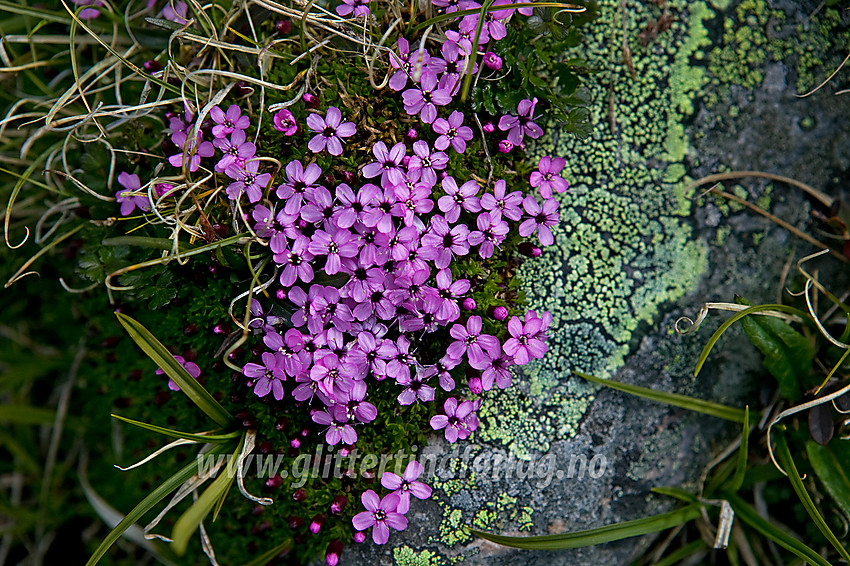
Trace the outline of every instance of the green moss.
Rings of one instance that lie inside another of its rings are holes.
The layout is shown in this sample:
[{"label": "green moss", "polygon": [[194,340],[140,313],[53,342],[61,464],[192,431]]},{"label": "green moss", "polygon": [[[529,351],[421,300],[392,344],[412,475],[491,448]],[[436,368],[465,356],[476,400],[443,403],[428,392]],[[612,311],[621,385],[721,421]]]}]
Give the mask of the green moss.
[{"label": "green moss", "polygon": [[445,564],[444,558],[435,552],[426,549],[417,552],[408,546],[401,546],[393,549],[393,558],[396,566],[441,566]]}]

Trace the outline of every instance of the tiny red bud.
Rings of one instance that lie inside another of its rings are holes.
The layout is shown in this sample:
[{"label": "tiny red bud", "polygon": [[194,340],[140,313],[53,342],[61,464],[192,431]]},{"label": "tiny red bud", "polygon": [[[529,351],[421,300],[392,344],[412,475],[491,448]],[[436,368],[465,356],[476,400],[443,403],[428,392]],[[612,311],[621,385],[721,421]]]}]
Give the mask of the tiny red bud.
[{"label": "tiny red bud", "polygon": [[305,500],[307,497],[307,493],[305,489],[301,488],[300,488],[293,492],[292,496],[293,500],[297,502],[301,502]]},{"label": "tiny red bud", "polygon": [[317,514],[312,520],[309,526],[309,530],[314,534],[318,534],[323,526],[326,517],[322,514]]},{"label": "tiny red bud", "polygon": [[290,20],[286,19],[281,19],[276,22],[275,27],[278,33],[285,35],[290,33],[292,29],[292,24]]}]

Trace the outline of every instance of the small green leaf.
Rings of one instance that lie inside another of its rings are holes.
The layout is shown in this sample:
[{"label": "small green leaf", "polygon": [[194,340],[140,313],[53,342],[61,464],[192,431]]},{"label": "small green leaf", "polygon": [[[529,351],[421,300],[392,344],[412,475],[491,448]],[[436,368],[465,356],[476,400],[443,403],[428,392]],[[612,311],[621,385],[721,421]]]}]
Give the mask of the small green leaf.
[{"label": "small green leaf", "polygon": [[653,401],[667,404],[710,415],[734,422],[743,423],[746,417],[745,411],[724,405],[682,395],[657,391],[643,387],[600,378],[573,370],[573,374],[598,384],[648,399]]},{"label": "small green leaf", "polygon": [[[197,461],[192,461],[179,471],[170,477],[140,502],[106,537],[86,564],[86,566],[95,566],[109,549],[128,528],[142,518],[144,514],[165,498],[199,471]],[[211,455],[224,452],[226,448],[222,445],[212,447],[206,454]]]},{"label": "small green leaf", "polygon": [[193,504],[176,522],[172,531],[173,549],[178,556],[184,556],[189,540],[201,523],[221,498],[225,495],[236,476],[236,464],[245,440],[245,434],[243,433],[241,440],[225,468],[219,471],[217,477]]},{"label": "small green leaf", "polygon": [[[794,402],[801,397],[801,385],[805,383],[810,374],[815,350],[806,338],[781,319],[763,316],[742,318],[742,326],[747,336],[765,357],[763,363],[765,367],[776,379],[783,397]],[[739,304],[748,304],[745,300],[739,298],[735,302]]]},{"label": "small green leaf", "polygon": [[804,320],[809,320],[809,315],[800,310],[786,305],[778,304],[766,304],[753,306],[736,313],[723,323],[715,332],[711,337],[702,351],[697,362],[694,374],[697,377],[710,352],[723,333],[736,322],[751,314],[767,311],[776,311],[789,313],[797,316]]},{"label": "small green leaf", "polygon": [[122,313],[115,313],[119,321],[134,341],[180,388],[200,409],[219,425],[226,428],[233,424],[235,420],[209,393],[203,386],[198,383],[153,335],[141,323]]},{"label": "small green leaf", "polygon": [[675,498],[689,504],[694,504],[698,503],[698,498],[693,494],[680,488],[664,486],[650,488],[652,492],[661,495],[663,495]]},{"label": "small green leaf", "polygon": [[811,564],[818,566],[832,566],[830,562],[825,559],[819,554],[799,540],[781,530],[759,515],[760,514],[736,494],[725,494],[724,498],[730,503],[737,517],[749,525],[759,533]]},{"label": "small green leaf", "polygon": [[776,435],[776,449],[780,462],[801,502],[814,523],[824,536],[837,551],[844,561],[850,563],[850,554],[831,530],[815,505],[800,477],[783,433],[779,431]]},{"label": "small green leaf", "polygon": [[614,541],[660,531],[683,524],[700,516],[700,504],[693,504],[676,510],[642,519],[634,520],[582,531],[552,535],[520,537],[496,535],[474,529],[469,529],[472,534],[504,546],[524,549],[539,550],[554,550],[583,547]]},{"label": "small green leaf", "polygon": [[850,478],[848,474],[850,470],[850,446],[845,442],[835,442],[828,446],[822,446],[809,440],[806,444],[807,456],[816,475],[840,509],[846,514],[850,516]]}]

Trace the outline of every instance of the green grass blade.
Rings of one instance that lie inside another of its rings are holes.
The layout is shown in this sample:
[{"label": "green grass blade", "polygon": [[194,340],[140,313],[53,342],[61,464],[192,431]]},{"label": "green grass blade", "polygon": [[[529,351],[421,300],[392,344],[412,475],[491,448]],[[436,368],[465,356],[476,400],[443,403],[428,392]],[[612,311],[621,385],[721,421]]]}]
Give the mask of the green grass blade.
[{"label": "green grass blade", "polygon": [[222,427],[227,428],[234,424],[234,419],[209,393],[201,384],[197,382],[154,336],[142,325],[137,321],[122,313],[115,313],[119,321],[134,341],[180,388],[201,410]]},{"label": "green grass blade", "polygon": [[0,422],[9,422],[17,424],[35,425],[44,424],[53,424],[56,414],[52,410],[28,406],[14,405],[0,405]]},{"label": "green grass blade", "polygon": [[737,495],[733,494],[724,494],[725,498],[730,504],[735,512],[736,516],[749,525],[760,534],[768,538],[810,564],[817,566],[832,566],[830,562],[799,540],[781,530],[759,515],[753,508]]},{"label": "green grass blade", "polygon": [[146,248],[160,249],[167,251],[171,251],[173,247],[173,240],[166,238],[154,238],[138,236],[119,236],[121,237],[107,238],[102,241],[103,245],[110,246],[136,246]]},{"label": "green grass blade", "polygon": [[291,548],[293,540],[289,539],[273,548],[250,561],[251,562],[244,563],[244,566],[265,566],[282,552]]},{"label": "green grass blade", "polygon": [[673,552],[663,559],[657,562],[654,566],[672,566],[680,562],[685,559],[693,557],[695,553],[701,550],[707,550],[708,546],[700,538],[688,544]]},{"label": "green grass blade", "polygon": [[193,504],[176,522],[172,531],[173,549],[178,556],[184,556],[191,537],[198,528],[200,524],[213,508],[226,494],[231,484],[236,480],[236,464],[245,441],[245,433],[243,433],[241,440],[225,468],[219,471],[218,476]]},{"label": "green grass blade", "polygon": [[535,550],[556,550],[589,546],[647,534],[660,531],[683,524],[700,516],[700,504],[694,504],[669,512],[645,518],[572,533],[566,533],[554,535],[519,537],[497,535],[473,529],[469,529],[472,534],[501,545],[517,548]]},{"label": "green grass blade", "polygon": [[723,333],[737,321],[751,314],[766,311],[778,311],[793,314],[804,320],[808,320],[810,318],[808,314],[798,309],[786,305],[776,304],[765,304],[751,307],[738,312],[723,323],[711,337],[702,351],[697,362],[694,375],[697,376],[704,364],[710,352]]},{"label": "green grass blade", "polygon": [[850,476],[850,449],[845,442],[834,442],[826,446],[822,446],[812,441],[806,443],[807,454],[813,470],[839,508],[846,514],[850,515]]},{"label": "green grass blade", "polygon": [[850,563],[850,554],[831,530],[815,505],[800,477],[788,446],[784,433],[778,432],[776,436],[776,445],[779,461],[787,474],[790,481],[801,502],[814,523],[824,536],[836,550],[845,562]]},{"label": "green grass blade", "polygon": [[736,493],[742,486],[747,469],[748,455],[749,421],[749,407],[745,406],[745,419],[743,424],[743,428],[741,444],[738,449],[738,456],[735,473],[731,480],[727,489],[729,492]]},{"label": "green grass blade", "polygon": [[745,419],[745,411],[724,405],[682,395],[657,391],[643,387],[600,378],[573,370],[572,373],[589,381],[654,401],[706,414],[734,422],[743,423]]},{"label": "green grass blade", "polygon": [[203,434],[189,433],[166,428],[123,417],[119,415],[113,414],[111,416],[134,426],[160,434],[174,438],[193,440],[204,443],[213,443],[224,442],[237,438],[242,434],[240,430],[224,434]]},{"label": "green grass blade", "polygon": [[[164,499],[172,492],[198,472],[198,463],[193,461],[173,475],[141,501],[107,536],[86,564],[86,566],[95,566],[122,534],[125,531],[158,503]],[[207,454],[217,454],[225,451],[225,446],[219,445],[212,448]]]},{"label": "green grass blade", "polygon": [[693,494],[685,490],[675,487],[662,486],[650,488],[652,492],[661,495],[663,495],[675,498],[689,504],[694,504],[698,503],[698,498]]}]

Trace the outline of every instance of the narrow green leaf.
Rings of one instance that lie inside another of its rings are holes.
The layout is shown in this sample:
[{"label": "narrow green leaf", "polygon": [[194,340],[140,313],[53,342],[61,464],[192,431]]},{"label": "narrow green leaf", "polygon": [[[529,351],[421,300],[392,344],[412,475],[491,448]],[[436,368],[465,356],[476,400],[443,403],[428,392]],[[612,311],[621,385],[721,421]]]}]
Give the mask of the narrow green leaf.
[{"label": "narrow green leaf", "polygon": [[554,550],[583,547],[614,541],[660,531],[683,524],[700,516],[700,504],[694,504],[669,512],[641,519],[614,524],[603,527],[570,533],[551,535],[520,537],[496,535],[475,529],[469,529],[472,534],[501,545],[517,548],[536,550]]},{"label": "narrow green leaf", "polygon": [[763,535],[810,564],[817,566],[832,566],[830,562],[799,540],[781,530],[759,515],[753,508],[737,495],[729,493],[723,496],[729,502],[735,512],[736,516],[756,530],[759,534]]},{"label": "narrow green leaf", "polygon": [[266,552],[258,556],[249,562],[244,564],[244,566],[265,566],[282,552],[292,547],[292,539],[287,539],[287,540]]},{"label": "narrow green leaf", "polygon": [[203,434],[189,433],[166,428],[134,420],[114,414],[110,416],[137,427],[174,438],[193,440],[203,443],[212,443],[225,442],[239,437],[243,433],[240,431],[235,431],[223,434]]},{"label": "narrow green leaf", "polygon": [[[86,566],[95,566],[108,550],[129,527],[144,516],[144,514],[165,498],[199,471],[197,461],[192,461],[179,471],[170,477],[140,502],[106,537],[86,564]],[[207,454],[211,455],[221,453],[227,449],[223,444],[213,447]]]},{"label": "narrow green leaf", "polygon": [[244,432],[236,449],[233,453],[225,469],[219,470],[218,475],[214,481],[176,522],[172,531],[173,549],[178,556],[184,556],[189,540],[198,528],[200,524],[213,508],[217,502],[221,499],[235,480],[236,474],[236,464],[245,440]]},{"label": "narrow green leaf", "polygon": [[[784,321],[776,317],[745,317],[741,321],[745,334],[764,356],[763,365],[777,381],[783,397],[793,402],[801,397],[801,385],[805,386],[811,372],[814,350],[808,340]],[[744,299],[739,298],[734,301],[738,304],[749,304]]]},{"label": "narrow green leaf", "polygon": [[698,503],[698,498],[693,494],[680,488],[666,486],[652,487],[651,492],[661,495],[669,496],[680,500],[689,504],[694,504]]},{"label": "narrow green leaf", "polygon": [[800,477],[783,432],[777,432],[776,437],[776,450],[780,462],[801,502],[814,523],[824,536],[837,551],[844,561],[850,563],[850,554],[831,530],[815,505]]},{"label": "narrow green leaf", "polygon": [[709,549],[702,539],[697,539],[673,552],[661,560],[655,563],[654,566],[672,566],[687,558],[693,558],[697,552]]},{"label": "narrow green leaf", "polygon": [[724,405],[677,394],[656,391],[648,388],[619,382],[608,379],[604,379],[573,370],[572,373],[590,381],[618,390],[645,398],[653,401],[667,404],[706,414],[734,422],[743,423],[745,418],[745,411]]},{"label": "narrow green leaf", "polygon": [[121,237],[107,238],[102,241],[103,245],[110,246],[136,246],[146,248],[160,249],[167,251],[171,251],[173,246],[173,241],[166,238],[155,238],[136,236],[119,236]]},{"label": "narrow green leaf", "polygon": [[735,474],[730,481],[727,490],[732,493],[736,493],[742,486],[747,469],[748,455],[749,419],[749,407],[745,406],[745,419],[743,424],[743,428],[741,444],[738,449],[738,456]]},{"label": "narrow green leaf", "polygon": [[119,321],[134,341],[180,388],[201,410],[222,427],[227,428],[233,424],[235,419],[214,399],[204,387],[200,385],[150,332],[136,320],[122,313],[115,313]]},{"label": "narrow green leaf", "polygon": [[848,474],[850,470],[850,446],[845,442],[834,442],[826,446],[822,446],[812,441],[807,441],[806,448],[808,457],[814,471],[818,478],[822,482],[828,493],[845,514],[850,515],[850,478]]},{"label": "narrow green leaf", "polygon": [[702,351],[697,362],[694,375],[697,376],[704,364],[710,352],[723,333],[737,321],[751,314],[767,311],[776,311],[789,313],[797,316],[804,320],[809,320],[809,315],[798,309],[786,305],[778,304],[766,304],[753,306],[736,313],[723,323],[715,332],[711,337]]},{"label": "narrow green leaf", "polygon": [[17,424],[37,425],[38,424],[50,424],[54,422],[56,414],[52,410],[28,406],[16,405],[0,405],[0,422],[11,422]]}]

